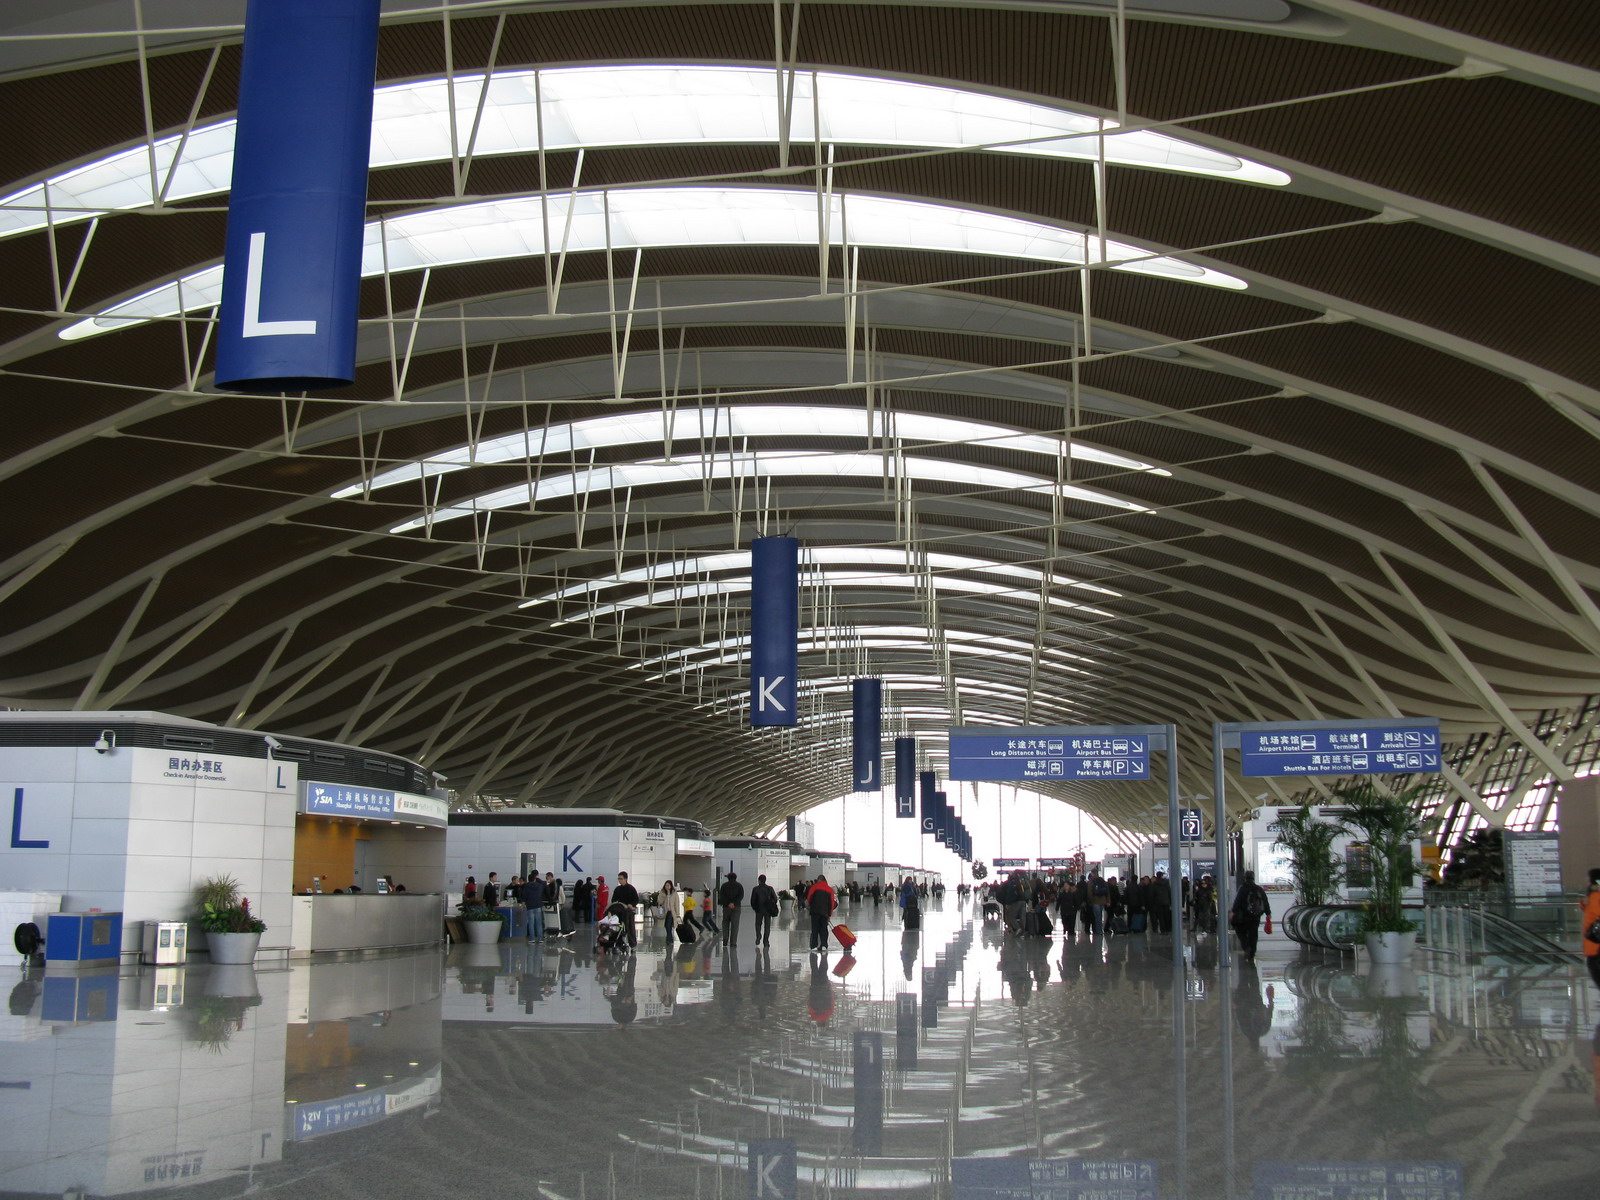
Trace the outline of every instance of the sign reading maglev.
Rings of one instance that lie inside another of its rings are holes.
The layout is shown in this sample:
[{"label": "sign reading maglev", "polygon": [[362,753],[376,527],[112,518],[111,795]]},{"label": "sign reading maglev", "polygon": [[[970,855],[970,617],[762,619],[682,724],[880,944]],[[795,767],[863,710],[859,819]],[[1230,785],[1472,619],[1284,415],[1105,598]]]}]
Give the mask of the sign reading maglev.
[{"label": "sign reading maglev", "polygon": [[1144,735],[1110,735],[1094,731],[1094,727],[962,727],[949,730],[949,778],[968,781],[1140,779],[1149,778],[1149,738]]},{"label": "sign reading maglev", "polygon": [[1314,722],[1298,726],[1282,722],[1274,729],[1240,730],[1241,774],[1256,777],[1291,775],[1434,772],[1441,771],[1439,731],[1437,725],[1399,724],[1392,727],[1350,728],[1317,728]]},{"label": "sign reading maglev", "polygon": [[366,787],[308,781],[302,784],[300,811],[310,814],[407,822],[442,827],[448,825],[448,808],[445,801],[433,797]]}]

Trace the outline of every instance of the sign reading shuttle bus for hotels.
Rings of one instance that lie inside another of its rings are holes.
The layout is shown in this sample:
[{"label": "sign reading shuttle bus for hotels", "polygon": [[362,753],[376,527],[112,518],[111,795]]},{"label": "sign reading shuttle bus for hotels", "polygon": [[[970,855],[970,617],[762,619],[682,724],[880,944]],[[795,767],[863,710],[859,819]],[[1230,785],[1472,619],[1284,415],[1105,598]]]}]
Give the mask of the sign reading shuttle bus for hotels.
[{"label": "sign reading shuttle bus for hotels", "polygon": [[380,0],[250,0],[246,18],[217,349],[216,385],[239,391],[294,391],[350,384],[353,380]]}]

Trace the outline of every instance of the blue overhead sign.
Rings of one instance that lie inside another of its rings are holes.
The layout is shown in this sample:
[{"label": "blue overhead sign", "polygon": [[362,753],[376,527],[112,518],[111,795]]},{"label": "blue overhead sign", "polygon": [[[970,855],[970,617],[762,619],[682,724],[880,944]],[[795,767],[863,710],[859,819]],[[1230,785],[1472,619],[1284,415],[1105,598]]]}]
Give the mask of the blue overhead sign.
[{"label": "blue overhead sign", "polygon": [[1434,772],[1441,770],[1440,737],[1437,726],[1412,725],[1365,728],[1319,728],[1310,722],[1303,728],[1240,731],[1241,771],[1244,776],[1322,775]]},{"label": "blue overhead sign", "polygon": [[1184,842],[1197,842],[1203,840],[1203,817],[1202,810],[1195,808],[1180,808],[1179,813],[1180,840]]},{"label": "blue overhead sign", "polygon": [[1013,729],[951,729],[949,740],[949,777],[954,780],[992,781],[1025,780],[1130,780],[1149,778],[1149,735],[1109,735],[1077,733],[1070,727],[1026,727]]}]

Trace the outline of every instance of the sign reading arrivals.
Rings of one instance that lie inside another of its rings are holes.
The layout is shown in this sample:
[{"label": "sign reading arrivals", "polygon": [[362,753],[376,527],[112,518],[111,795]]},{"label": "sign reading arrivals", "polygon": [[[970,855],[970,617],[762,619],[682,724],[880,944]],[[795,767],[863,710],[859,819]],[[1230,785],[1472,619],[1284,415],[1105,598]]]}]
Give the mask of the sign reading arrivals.
[{"label": "sign reading arrivals", "polygon": [[1436,772],[1440,771],[1440,736],[1437,726],[1407,725],[1367,728],[1316,728],[1312,726],[1300,729],[1248,730],[1240,732],[1241,769],[1244,776],[1329,775],[1380,773]]},{"label": "sign reading arrivals", "polygon": [[1149,737],[1086,734],[1071,727],[963,727],[949,730],[949,777],[954,780],[983,781],[1033,780],[1132,780],[1149,778]]}]

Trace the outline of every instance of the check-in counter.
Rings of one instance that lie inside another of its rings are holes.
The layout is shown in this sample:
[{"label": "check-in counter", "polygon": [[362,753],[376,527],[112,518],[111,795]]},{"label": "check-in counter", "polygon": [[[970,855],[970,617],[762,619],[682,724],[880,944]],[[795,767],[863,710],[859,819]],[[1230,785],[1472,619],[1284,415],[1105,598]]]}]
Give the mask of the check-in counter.
[{"label": "check-in counter", "polygon": [[436,893],[378,894],[360,893],[327,895],[298,895],[293,898],[293,918],[291,934],[291,956],[304,956],[314,953],[397,948],[436,944],[443,940],[444,896]]}]

